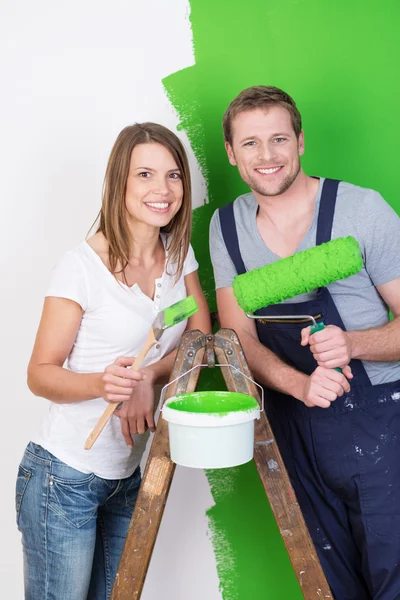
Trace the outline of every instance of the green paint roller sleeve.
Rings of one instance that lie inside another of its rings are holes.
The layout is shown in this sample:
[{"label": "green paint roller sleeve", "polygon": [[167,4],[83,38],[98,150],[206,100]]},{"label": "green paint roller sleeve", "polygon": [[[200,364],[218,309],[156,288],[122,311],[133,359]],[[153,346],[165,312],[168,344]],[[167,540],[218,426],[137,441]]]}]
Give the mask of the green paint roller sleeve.
[{"label": "green paint roller sleeve", "polygon": [[271,304],[276,304],[282,301],[327,285],[335,281],[344,279],[360,271],[363,263],[358,242],[351,236],[336,239],[295,254],[260,268],[248,272],[235,277],[232,285],[234,294],[240,307],[246,312],[253,312]]}]

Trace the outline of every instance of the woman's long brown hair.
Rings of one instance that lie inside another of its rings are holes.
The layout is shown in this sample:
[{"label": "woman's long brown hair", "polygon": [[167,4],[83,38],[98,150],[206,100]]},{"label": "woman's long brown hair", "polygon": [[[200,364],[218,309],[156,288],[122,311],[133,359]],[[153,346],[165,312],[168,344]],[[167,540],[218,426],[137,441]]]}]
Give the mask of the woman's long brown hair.
[{"label": "woman's long brown hair", "polygon": [[125,127],[119,135],[111,151],[106,171],[103,189],[102,206],[96,221],[100,219],[97,232],[102,232],[109,244],[109,269],[115,275],[120,272],[124,275],[124,271],[129,262],[131,247],[131,238],[127,222],[125,201],[126,189],[132,151],[138,144],[151,143],[159,143],[170,151],[180,171],[183,185],[183,200],[180,209],[167,226],[163,227],[161,231],[167,234],[168,264],[176,264],[176,280],[181,276],[190,241],[192,218],[190,170],[185,150],[180,140],[173,132],[161,125],[148,122]]}]

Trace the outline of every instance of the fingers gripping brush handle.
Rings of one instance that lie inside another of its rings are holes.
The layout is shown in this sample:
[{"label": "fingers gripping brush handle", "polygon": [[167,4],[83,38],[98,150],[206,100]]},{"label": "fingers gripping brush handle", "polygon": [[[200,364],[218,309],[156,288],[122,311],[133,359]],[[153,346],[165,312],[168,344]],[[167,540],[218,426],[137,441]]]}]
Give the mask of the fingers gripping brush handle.
[{"label": "fingers gripping brush handle", "polygon": [[[117,402],[109,403],[85,443],[84,449],[88,450],[91,449],[96,440],[115,411],[122,403]],[[139,354],[136,358],[132,366],[132,369],[137,370],[149,351],[157,342],[152,329],[151,329],[144,345]]]},{"label": "fingers gripping brush handle", "polygon": [[[145,342],[140,352],[136,358],[132,366],[134,370],[138,369],[149,351],[157,342],[161,338],[163,331],[189,318],[198,311],[198,306],[193,296],[189,296],[181,300],[159,312],[151,327]],[[87,450],[91,449],[93,445],[109,420],[120,403],[114,402],[108,405],[86,441],[84,448]]]}]

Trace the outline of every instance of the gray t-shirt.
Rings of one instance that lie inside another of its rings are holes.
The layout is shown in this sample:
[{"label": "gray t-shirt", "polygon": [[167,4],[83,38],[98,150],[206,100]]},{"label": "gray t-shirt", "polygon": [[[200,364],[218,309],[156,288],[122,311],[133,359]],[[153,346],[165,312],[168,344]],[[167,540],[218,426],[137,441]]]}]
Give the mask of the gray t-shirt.
[{"label": "gray t-shirt", "polygon": [[[358,330],[385,325],[388,321],[388,308],[374,287],[383,284],[400,277],[400,218],[376,191],[341,182],[339,185],[332,231],[332,239],[349,235],[355,237],[359,243],[364,264],[361,272],[346,279],[327,286],[330,292],[347,330]],[[279,257],[267,247],[258,230],[256,220],[258,205],[253,193],[247,193],[237,198],[234,203],[234,211],[240,250],[247,271],[278,261]],[[210,228],[210,250],[216,284],[217,288],[232,286],[232,282],[237,273],[225,245],[222,235],[218,210],[212,217]],[[373,385],[400,379],[400,362],[381,362],[363,361],[367,373]],[[323,180],[321,177],[317,196],[312,224],[296,250],[298,252],[315,246],[317,223]],[[294,303],[310,299],[316,294],[314,293],[300,295],[286,301]]]}]

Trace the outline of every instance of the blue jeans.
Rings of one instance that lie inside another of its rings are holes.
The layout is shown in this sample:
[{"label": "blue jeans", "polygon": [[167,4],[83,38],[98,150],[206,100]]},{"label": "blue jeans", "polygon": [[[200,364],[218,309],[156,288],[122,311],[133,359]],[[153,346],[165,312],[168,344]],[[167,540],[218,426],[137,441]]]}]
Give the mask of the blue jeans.
[{"label": "blue jeans", "polygon": [[22,536],[24,556],[25,600],[105,600],[109,598],[141,481],[139,466],[130,478],[119,480],[102,479],[93,474],[85,474],[70,467],[39,446],[30,442],[27,447],[19,468],[16,489],[17,524]]}]

